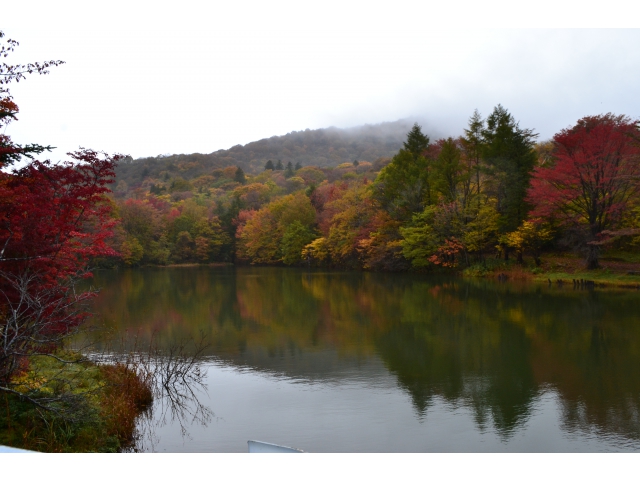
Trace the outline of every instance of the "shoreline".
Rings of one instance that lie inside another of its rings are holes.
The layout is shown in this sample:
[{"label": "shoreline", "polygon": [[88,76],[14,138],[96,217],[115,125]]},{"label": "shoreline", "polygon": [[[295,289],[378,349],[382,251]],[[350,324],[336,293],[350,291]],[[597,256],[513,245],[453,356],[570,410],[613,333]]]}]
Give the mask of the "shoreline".
[{"label": "shoreline", "polygon": [[63,416],[41,411],[34,405],[11,394],[0,395],[0,400],[4,411],[0,418],[0,444],[31,451],[61,453],[76,453],[89,452],[116,453],[135,449],[137,417],[147,411],[153,401],[153,394],[149,382],[139,376],[131,365],[123,364],[98,364],[77,353],[68,350],[58,353],[61,357],[72,360],[72,364],[62,364],[51,361],[48,357],[34,356],[26,371],[21,374],[20,382],[29,390],[24,391],[34,398],[46,397],[61,389],[60,393],[76,398],[66,407],[63,399],[55,401],[68,410]]},{"label": "shoreline", "polygon": [[615,257],[607,256],[602,256],[599,268],[591,270],[585,268],[583,259],[574,255],[547,255],[541,257],[541,265],[536,267],[530,259],[522,265],[513,261],[508,264],[495,265],[493,269],[489,269],[482,275],[475,275],[479,277],[493,277],[505,281],[517,279],[526,280],[538,283],[545,283],[557,285],[574,286],[578,288],[611,288],[640,289],[640,262],[630,261]]},{"label": "shoreline", "polygon": [[[614,262],[603,256],[601,267],[592,271],[582,267],[582,258],[571,255],[551,256],[542,256],[542,263],[538,268],[529,259],[523,264],[518,264],[514,259],[507,263],[501,260],[494,260],[488,261],[489,266],[476,263],[465,269],[445,270],[438,270],[438,273],[447,273],[468,278],[476,278],[497,279],[501,281],[511,281],[516,280],[563,285],[577,285],[581,287],[640,289],[640,262],[622,261],[618,259]],[[228,268],[246,265],[224,262],[215,262],[206,264],[196,263],[172,264],[164,265],[143,265],[132,268],[149,269],[208,267],[213,268]],[[407,270],[403,272],[395,272],[375,271],[379,273],[416,273],[416,270]],[[250,265],[254,267],[287,267],[283,265]],[[348,269],[330,269],[338,271],[356,271]],[[323,267],[311,267],[317,269]]]}]

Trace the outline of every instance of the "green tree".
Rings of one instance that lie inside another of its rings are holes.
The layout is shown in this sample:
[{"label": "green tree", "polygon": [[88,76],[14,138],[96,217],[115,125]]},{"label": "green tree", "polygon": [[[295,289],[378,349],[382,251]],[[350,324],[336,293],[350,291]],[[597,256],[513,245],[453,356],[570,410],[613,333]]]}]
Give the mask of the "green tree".
[{"label": "green tree", "polygon": [[476,186],[476,195],[480,196],[481,190],[481,172],[482,152],[485,144],[483,135],[485,122],[476,108],[473,115],[469,118],[468,128],[464,130],[465,134],[461,141],[467,159],[473,166],[473,173],[475,174]]},{"label": "green tree", "polygon": [[180,192],[189,191],[193,190],[193,185],[188,181],[180,177],[176,177],[172,182],[170,186],[170,190],[173,194],[173,192]]},{"label": "green tree", "polygon": [[173,255],[178,262],[185,262],[189,261],[193,259],[195,253],[194,248],[195,248],[195,244],[190,233],[187,231],[182,231],[178,233],[176,241],[174,246]]},{"label": "green tree", "polygon": [[436,160],[433,164],[433,176],[434,190],[440,194],[440,199],[446,203],[452,202],[457,199],[458,195],[459,185],[466,180],[467,174],[463,169],[461,160],[462,156],[460,149],[454,139],[450,137],[441,142],[441,150]]},{"label": "green tree", "polygon": [[296,191],[299,190],[305,189],[305,183],[303,179],[297,176],[289,177],[286,181],[286,188],[288,193],[291,193]]},{"label": "green tree", "polygon": [[234,177],[234,181],[243,185],[247,182],[244,172],[239,166],[236,170]]},{"label": "green tree", "polygon": [[424,152],[428,147],[430,142],[429,137],[422,132],[420,125],[419,126],[416,122],[407,135],[407,140],[403,143],[404,149],[410,152],[416,158],[424,153]]},{"label": "green tree", "polygon": [[162,186],[152,183],[150,186],[149,192],[152,194],[157,195],[162,195],[165,191],[166,193],[166,187]]},{"label": "green tree", "polygon": [[293,176],[294,176],[294,171],[292,163],[289,161],[285,169],[284,174],[285,178],[289,178]]},{"label": "green tree", "polygon": [[374,184],[376,198],[382,206],[394,219],[407,220],[414,214],[423,210],[425,206],[431,204],[430,163],[425,155],[429,142],[429,137],[423,134],[419,125],[415,124],[407,136],[407,140],[404,144],[404,148],[399,151],[388,165],[381,170]]},{"label": "green tree", "polygon": [[144,250],[142,246],[136,237],[131,237],[126,240],[122,243],[120,250],[122,255],[122,259],[127,266],[133,266],[139,264],[144,254]]},{"label": "green tree", "polygon": [[[148,200],[139,200],[129,199],[118,205],[119,215],[121,220],[120,224],[127,238],[127,248],[131,249],[133,245],[132,240],[135,238],[142,251],[144,256],[134,261],[133,264],[152,262],[151,256],[154,249],[153,244],[159,239],[162,234],[164,227],[160,214]],[[125,263],[130,264],[125,259]]]},{"label": "green tree", "polygon": [[478,211],[469,212],[470,208],[463,209],[460,202],[442,203],[438,205],[427,206],[424,211],[413,216],[411,223],[407,226],[399,229],[403,239],[401,243],[404,256],[411,261],[414,267],[423,267],[433,264],[448,266],[455,266],[461,258],[468,267],[469,263],[468,252],[476,252],[480,257],[485,249],[491,246],[496,237],[498,216],[494,206],[495,200],[484,202]]},{"label": "green tree", "polygon": [[514,231],[526,217],[529,207],[525,200],[531,176],[537,157],[534,148],[536,135],[532,130],[520,128],[518,123],[504,107],[498,105],[487,119],[483,137],[485,144],[483,151],[483,158],[488,168],[488,178],[487,193],[497,198],[497,209],[500,214],[500,221],[501,231],[506,232]]},{"label": "green tree", "polygon": [[434,206],[428,206],[424,211],[414,216],[412,226],[400,228],[400,232],[403,238],[401,245],[402,245],[403,254],[411,263],[413,267],[420,268],[431,265],[430,258],[436,251],[442,240],[433,226],[435,215],[437,208]]},{"label": "green tree", "polygon": [[273,160],[268,160],[265,165],[264,169],[267,170],[274,170],[274,165],[272,161]]},{"label": "green tree", "polygon": [[302,263],[303,260],[302,253],[303,248],[314,240],[316,236],[308,225],[303,225],[300,221],[296,220],[287,226],[284,232],[281,244],[282,260],[285,265],[294,265]]},{"label": "green tree", "polygon": [[276,170],[280,171],[284,169],[282,162],[279,158],[275,166],[275,170]]},{"label": "green tree", "polygon": [[148,258],[150,262],[155,264],[164,265],[168,263],[171,254],[170,245],[165,235],[161,235],[157,241],[150,241],[150,247],[148,253]]}]

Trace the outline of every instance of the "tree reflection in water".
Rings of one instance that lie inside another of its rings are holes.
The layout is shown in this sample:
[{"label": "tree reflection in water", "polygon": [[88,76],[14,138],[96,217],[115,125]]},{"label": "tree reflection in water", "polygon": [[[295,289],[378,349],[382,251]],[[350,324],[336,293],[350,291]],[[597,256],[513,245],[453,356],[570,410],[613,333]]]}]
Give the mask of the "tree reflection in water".
[{"label": "tree reflection in water", "polygon": [[[635,371],[640,363],[640,296],[636,291],[606,290],[577,290],[528,284],[516,284],[404,274],[379,274],[356,272],[324,272],[282,268],[194,269],[183,268],[103,272],[97,279],[104,290],[96,304],[103,316],[117,331],[138,330],[143,337],[159,331],[165,339],[184,337],[201,330],[211,339],[213,354],[224,363],[297,378],[328,379],[342,375],[340,359],[378,357],[396,377],[399,386],[410,394],[418,418],[426,419],[434,399],[441,399],[452,406],[469,408],[479,429],[493,427],[505,442],[531,418],[534,403],[548,391],[557,393],[562,428],[567,432],[596,432],[640,440],[640,379]],[[338,351],[338,360],[329,360],[321,354]],[[335,363],[309,364],[310,357]]]},{"label": "tree reflection in water", "polygon": [[173,423],[177,424],[183,437],[189,438],[188,427],[194,424],[207,425],[213,416],[211,409],[201,401],[201,397],[207,395],[206,376],[206,368],[201,367],[210,346],[205,334],[200,332],[198,336],[171,340],[160,343],[158,333],[152,334],[145,348],[137,335],[121,338],[118,346],[114,348],[112,341],[106,344],[110,346],[102,349],[102,353],[92,355],[93,360],[104,363],[117,363],[133,369],[139,376],[150,384],[153,395],[153,404],[138,417],[136,424],[135,443],[124,450],[132,452],[154,451],[159,441],[156,434],[158,427]]}]

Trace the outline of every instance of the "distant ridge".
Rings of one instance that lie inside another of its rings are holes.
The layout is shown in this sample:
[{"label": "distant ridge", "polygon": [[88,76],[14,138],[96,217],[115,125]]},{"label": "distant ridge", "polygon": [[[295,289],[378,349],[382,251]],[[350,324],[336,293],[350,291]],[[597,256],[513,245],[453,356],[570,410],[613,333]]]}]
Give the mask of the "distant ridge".
[{"label": "distant ridge", "polygon": [[[279,159],[284,166],[290,161],[294,165],[299,162],[303,166],[333,167],[346,162],[373,162],[377,159],[396,155],[416,119],[403,119],[392,122],[352,127],[343,129],[334,127],[312,130],[296,131],[280,136],[275,136],[207,154],[194,153],[142,158],[122,162],[117,169],[118,179],[125,179],[129,184],[141,182],[147,177],[158,177],[163,170],[173,175],[178,175],[187,180],[208,173],[213,169],[235,166],[242,168],[245,172],[255,174],[262,171],[266,162],[270,160],[275,164]],[[427,128],[425,132],[431,135]]]}]

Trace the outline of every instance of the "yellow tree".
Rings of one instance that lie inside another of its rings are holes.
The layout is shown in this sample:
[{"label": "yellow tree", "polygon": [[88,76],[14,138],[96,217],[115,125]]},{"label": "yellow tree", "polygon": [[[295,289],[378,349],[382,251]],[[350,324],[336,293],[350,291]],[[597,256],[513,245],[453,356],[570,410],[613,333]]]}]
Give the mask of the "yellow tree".
[{"label": "yellow tree", "polygon": [[[293,257],[301,258],[302,247],[313,238],[303,235],[305,241],[294,241],[291,225],[295,224],[298,231],[301,227],[311,234],[315,221],[316,213],[308,197],[301,192],[278,198],[259,210],[248,219],[239,233],[238,240],[238,254],[255,264],[273,264],[282,261],[283,240],[289,227],[289,234],[285,248],[287,261],[292,261]],[[294,246],[300,248],[297,254],[291,251]]]},{"label": "yellow tree", "polygon": [[327,237],[327,246],[334,264],[346,266],[357,266],[359,262],[359,256],[358,247],[361,240],[368,239],[371,232],[370,221],[375,211],[374,202],[371,196],[371,191],[368,185],[360,184],[349,189],[340,197],[326,205],[326,210],[336,212],[329,221],[329,231]]},{"label": "yellow tree", "polygon": [[529,251],[534,259],[536,265],[540,266],[540,250],[545,243],[551,240],[553,236],[550,228],[542,223],[541,219],[536,219],[529,221],[524,221],[519,228],[512,232],[506,233],[506,244],[510,247],[514,248],[517,254],[517,261],[523,264],[523,255],[526,249]]}]

